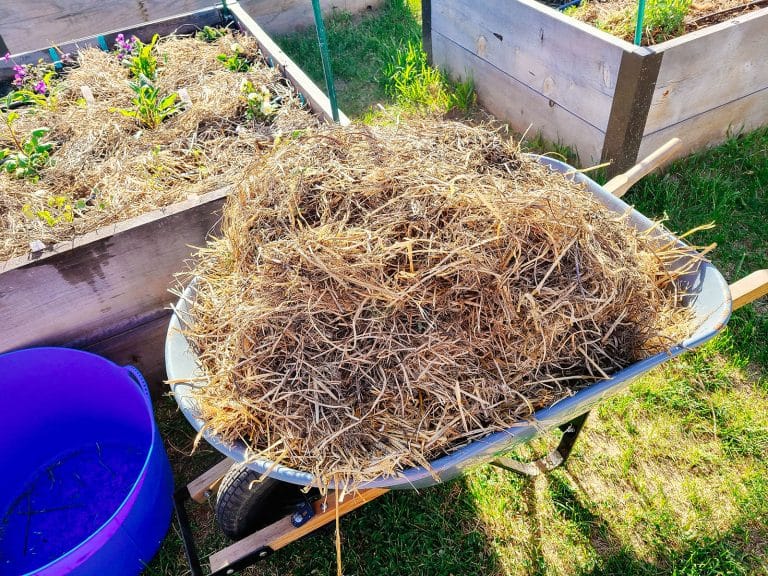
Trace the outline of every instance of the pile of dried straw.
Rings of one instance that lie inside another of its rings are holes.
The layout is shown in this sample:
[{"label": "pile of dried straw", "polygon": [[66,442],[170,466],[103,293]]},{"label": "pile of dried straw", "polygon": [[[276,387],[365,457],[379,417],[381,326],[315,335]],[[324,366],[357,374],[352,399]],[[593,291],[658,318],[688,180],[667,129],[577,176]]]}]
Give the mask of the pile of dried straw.
[{"label": "pile of dried straw", "polygon": [[[30,241],[57,242],[185,199],[191,194],[201,194],[235,182],[276,133],[318,125],[317,119],[304,109],[290,86],[262,60],[255,40],[248,36],[229,33],[209,44],[190,37],[169,37],[160,40],[155,50],[159,64],[156,84],[163,96],[185,88],[192,104],[154,129],[142,128],[134,119],[122,116],[116,109],[132,109],[129,70],[114,54],[91,48],[80,51],[77,66],[66,72],[55,88],[56,108],[26,107],[18,110],[21,116],[12,127],[22,139],[32,130],[44,126],[51,128],[46,140],[55,143],[51,156],[52,165],[41,170],[39,180],[17,179],[0,170],[0,260],[27,253]],[[280,105],[270,122],[249,121],[246,117],[246,98],[241,89],[242,80],[249,79],[258,91],[264,86]],[[232,72],[217,58],[219,54],[234,55],[232,45],[236,40],[242,55],[255,63],[248,72]],[[79,199],[87,200],[87,206],[71,218],[56,218],[56,199],[71,206]],[[12,136],[4,124],[0,129],[0,148],[15,148]],[[84,85],[90,88],[96,102],[85,106],[80,89]],[[56,224],[31,215],[43,210],[51,212]]]},{"label": "pile of dried straw", "polygon": [[226,207],[222,236],[198,252],[191,275],[198,278],[188,335],[208,376],[208,385],[198,390],[199,411],[208,428],[227,441],[244,439],[256,452],[290,466],[314,473],[322,485],[335,479],[350,485],[426,462],[456,447],[513,423],[675,340],[686,321],[665,265],[681,255],[671,246],[655,249],[647,233],[635,232],[623,215],[609,212],[579,185],[524,156],[496,132],[455,123],[423,120],[409,126],[337,129],[308,133],[279,145],[256,165]]}]

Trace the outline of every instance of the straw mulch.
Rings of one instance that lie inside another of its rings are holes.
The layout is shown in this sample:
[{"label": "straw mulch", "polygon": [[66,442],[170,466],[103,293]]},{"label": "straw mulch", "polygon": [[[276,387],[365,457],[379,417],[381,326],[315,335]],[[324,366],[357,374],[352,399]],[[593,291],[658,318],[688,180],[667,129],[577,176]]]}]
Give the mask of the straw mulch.
[{"label": "straw mulch", "polygon": [[[222,234],[197,253],[190,276],[198,278],[187,331],[208,380],[195,394],[206,428],[226,441],[244,440],[255,453],[316,475],[321,487],[335,480],[348,487],[428,461],[465,443],[512,424],[639,359],[664,349],[685,331],[686,317],[665,266],[681,256],[678,248],[654,245],[651,232],[640,233],[627,224],[626,215],[609,212],[579,185],[524,156],[497,132],[456,123],[425,120],[406,126],[336,129],[307,134],[278,146],[257,164],[226,206]],[[697,258],[686,258],[686,266],[696,266]]]},{"label": "straw mulch", "polygon": [[[208,192],[240,180],[245,169],[278,132],[290,133],[294,130],[317,125],[319,121],[306,110],[276,69],[269,68],[262,60],[255,41],[246,35],[230,33],[210,44],[187,36],[162,38],[156,47],[159,69],[156,83],[163,96],[185,87],[193,105],[166,120],[157,129],[143,129],[135,119],[122,116],[115,110],[132,108],[129,69],[118,61],[116,54],[91,48],[80,51],[77,66],[67,71],[54,89],[57,101],[54,111],[33,106],[19,109],[21,117],[13,126],[20,136],[42,126],[51,127],[47,140],[55,143],[51,156],[53,165],[40,171],[40,180],[16,179],[0,171],[0,260],[27,253],[30,242],[38,240],[50,244],[186,199],[190,195]],[[280,105],[270,122],[249,121],[246,116],[246,100],[240,84],[247,77],[258,91],[264,85]],[[45,209],[57,215],[51,199],[58,197],[70,205],[83,198],[88,205],[68,223],[64,218],[53,226],[41,219],[24,215]],[[231,55],[234,41],[255,64],[249,72],[231,72],[216,58],[220,54]],[[15,148],[4,122],[0,127],[0,148]],[[95,98],[94,106],[84,106],[80,86],[89,86]]]}]

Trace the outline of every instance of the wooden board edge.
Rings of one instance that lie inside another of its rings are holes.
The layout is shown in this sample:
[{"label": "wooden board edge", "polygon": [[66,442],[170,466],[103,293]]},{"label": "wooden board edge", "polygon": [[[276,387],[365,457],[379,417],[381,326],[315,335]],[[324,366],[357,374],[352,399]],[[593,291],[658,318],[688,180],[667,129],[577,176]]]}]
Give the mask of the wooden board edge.
[{"label": "wooden board edge", "polygon": [[145,36],[147,32],[162,32],[166,35],[186,26],[193,26],[196,30],[205,25],[222,25],[224,21],[220,7],[214,6],[134,25],[72,40],[47,48],[32,50],[11,55],[12,61],[5,61],[0,58],[0,82],[7,78],[12,78],[14,73],[12,68],[14,64],[36,64],[41,57],[44,62],[52,62],[51,55],[51,48],[59,53],[72,53],[84,47],[99,47],[98,37],[103,37],[108,47],[113,45],[117,34]]},{"label": "wooden board edge", "polygon": [[536,0],[512,0],[536,10],[547,14],[554,19],[559,21],[565,25],[575,28],[582,32],[621,49],[626,52],[636,52],[640,54],[644,54],[648,51],[645,48],[636,46],[620,38],[614,36],[591,25],[566,15],[559,11]]},{"label": "wooden board edge", "polygon": [[[333,122],[330,101],[323,91],[305,74],[244,9],[237,1],[228,2],[228,7],[240,28],[246,31],[256,39],[265,55],[273,60],[274,64],[279,67],[283,75],[289,79],[297,90],[304,96],[312,109],[328,122]],[[349,118],[339,110],[339,123],[344,126],[350,123]]]},{"label": "wooden board edge", "polygon": [[[653,46],[648,49],[654,52],[662,52],[690,42],[696,41],[700,39],[720,32],[728,28],[748,22],[754,19],[763,18],[768,18],[768,7],[766,7],[737,16],[724,22],[708,26],[703,28]],[[768,28],[768,21],[765,26]]]},{"label": "wooden board edge", "polygon": [[64,252],[101,241],[113,236],[195,207],[209,204],[224,199],[231,191],[233,186],[229,185],[210,192],[190,197],[186,200],[161,208],[156,209],[138,216],[112,224],[101,227],[93,231],[77,236],[70,240],[57,243],[52,247],[38,253],[29,253],[25,255],[12,258],[0,263],[0,276],[5,272],[40,262],[44,262],[48,259]]},{"label": "wooden board edge", "polygon": [[211,493],[215,491],[223,478],[235,462],[231,458],[226,458],[190,482],[186,486],[192,500],[199,503],[203,503]]}]

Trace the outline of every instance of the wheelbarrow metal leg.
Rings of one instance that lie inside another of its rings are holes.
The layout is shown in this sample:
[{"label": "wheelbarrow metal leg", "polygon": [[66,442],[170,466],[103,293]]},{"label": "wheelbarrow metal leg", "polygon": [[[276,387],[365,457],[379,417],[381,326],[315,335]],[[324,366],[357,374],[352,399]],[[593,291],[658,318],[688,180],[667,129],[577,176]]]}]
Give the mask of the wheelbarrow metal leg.
[{"label": "wheelbarrow metal leg", "polygon": [[576,441],[590,413],[588,412],[560,426],[563,435],[557,447],[546,456],[532,462],[522,462],[509,458],[500,458],[490,463],[491,464],[516,473],[527,476],[536,476],[547,473],[564,464],[569,457]]}]

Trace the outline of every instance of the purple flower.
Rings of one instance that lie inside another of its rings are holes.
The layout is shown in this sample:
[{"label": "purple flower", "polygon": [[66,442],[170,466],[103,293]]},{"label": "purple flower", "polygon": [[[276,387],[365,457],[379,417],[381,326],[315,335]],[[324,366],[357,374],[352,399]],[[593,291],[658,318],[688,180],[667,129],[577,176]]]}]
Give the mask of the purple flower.
[{"label": "purple flower", "polygon": [[20,87],[23,85],[25,78],[27,74],[26,66],[16,64],[12,67],[15,74],[13,82],[12,82],[14,86]]},{"label": "purple flower", "polygon": [[10,60],[11,54],[8,52],[4,55],[3,59],[7,62]]},{"label": "purple flower", "polygon": [[46,84],[45,81],[41,80],[36,84],[34,86],[34,91],[40,94],[46,94],[48,89]]}]

